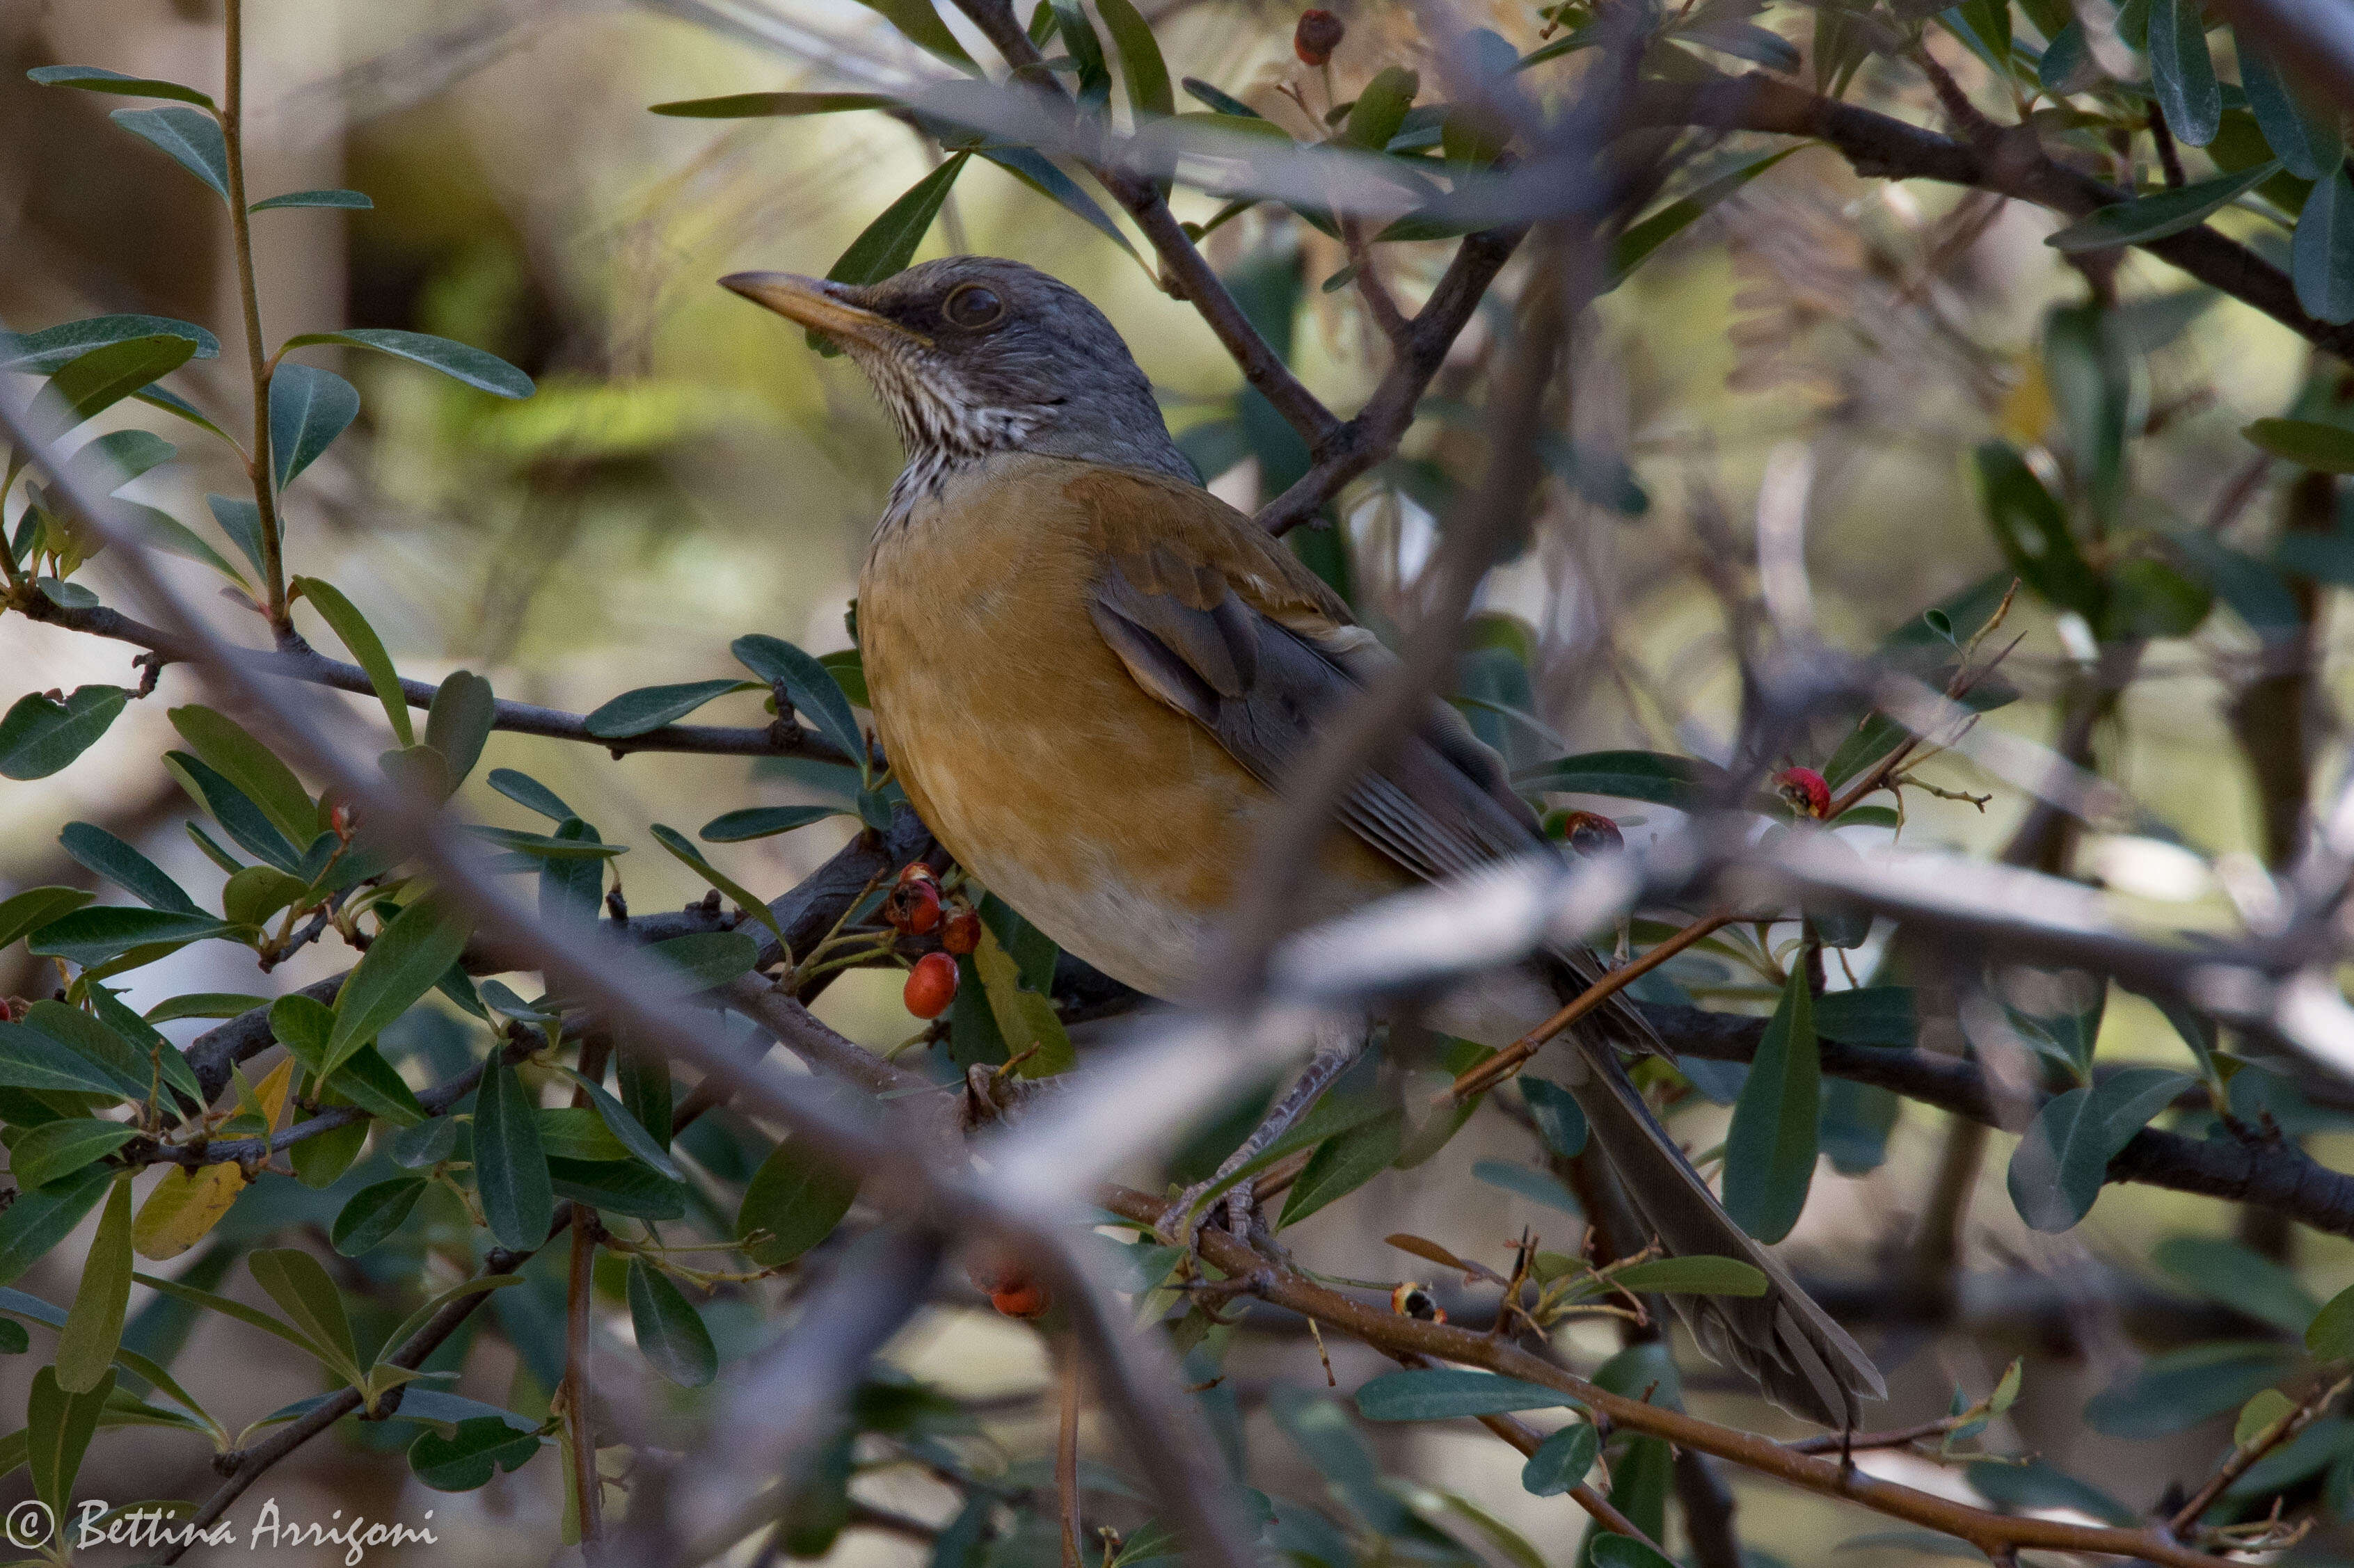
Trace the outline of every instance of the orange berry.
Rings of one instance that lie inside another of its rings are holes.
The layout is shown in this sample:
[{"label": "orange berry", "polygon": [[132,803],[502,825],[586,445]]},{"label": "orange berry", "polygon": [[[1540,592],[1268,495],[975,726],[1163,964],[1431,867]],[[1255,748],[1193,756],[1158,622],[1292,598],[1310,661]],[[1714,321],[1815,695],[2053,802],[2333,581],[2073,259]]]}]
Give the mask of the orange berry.
[{"label": "orange berry", "polygon": [[1828,814],[1830,803],[1830,792],[1827,782],[1819,773],[1808,768],[1792,767],[1776,776],[1776,782],[1783,798],[1798,814],[1819,821]]},{"label": "orange berry", "polygon": [[958,986],[958,970],[955,959],[944,953],[937,952],[927,955],[914,966],[904,987],[903,999],[908,1012],[918,1018],[931,1020],[945,1012],[953,1001]]},{"label": "orange berry", "polygon": [[1018,1319],[1034,1319],[1044,1313],[1051,1303],[1051,1297],[1044,1287],[1025,1278],[1002,1281],[990,1296],[991,1304],[1001,1314]]},{"label": "orange berry", "polygon": [[973,952],[979,945],[981,928],[978,914],[968,906],[960,905],[948,916],[941,936],[941,945],[944,950],[953,955],[965,955]]},{"label": "orange berry", "polygon": [[1296,54],[1302,63],[1311,67],[1320,67],[1326,64],[1343,38],[1346,29],[1341,19],[1329,9],[1309,9],[1300,15],[1295,28],[1294,46]]}]

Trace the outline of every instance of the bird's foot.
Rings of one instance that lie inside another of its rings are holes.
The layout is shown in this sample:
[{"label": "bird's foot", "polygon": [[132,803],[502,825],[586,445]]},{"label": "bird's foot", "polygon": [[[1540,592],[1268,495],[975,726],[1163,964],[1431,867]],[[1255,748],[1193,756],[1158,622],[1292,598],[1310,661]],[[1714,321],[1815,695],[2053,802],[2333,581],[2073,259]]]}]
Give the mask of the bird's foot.
[{"label": "bird's foot", "polygon": [[1202,1226],[1220,1224],[1231,1234],[1248,1243],[1255,1228],[1265,1229],[1257,1217],[1252,1181],[1247,1178],[1235,1182],[1214,1197],[1211,1196],[1225,1179],[1218,1177],[1190,1186],[1178,1193],[1162,1212],[1157,1229],[1173,1244],[1198,1255],[1197,1237]]}]

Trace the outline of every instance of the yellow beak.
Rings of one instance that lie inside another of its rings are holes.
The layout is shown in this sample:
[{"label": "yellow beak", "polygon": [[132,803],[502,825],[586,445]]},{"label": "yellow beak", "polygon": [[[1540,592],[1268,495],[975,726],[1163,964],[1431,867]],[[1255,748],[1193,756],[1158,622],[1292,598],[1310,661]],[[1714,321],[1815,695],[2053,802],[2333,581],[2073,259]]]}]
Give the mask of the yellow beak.
[{"label": "yellow beak", "polygon": [[924,340],[905,327],[845,298],[851,286],[785,272],[743,272],[720,279],[720,285],[846,347],[854,345],[883,346],[892,337]]}]

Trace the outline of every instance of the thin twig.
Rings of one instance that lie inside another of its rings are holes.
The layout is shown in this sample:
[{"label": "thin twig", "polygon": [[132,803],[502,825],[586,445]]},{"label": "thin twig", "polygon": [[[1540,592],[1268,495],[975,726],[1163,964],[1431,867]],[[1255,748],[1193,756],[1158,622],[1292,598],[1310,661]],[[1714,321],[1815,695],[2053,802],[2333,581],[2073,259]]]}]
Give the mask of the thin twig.
[{"label": "thin twig", "polygon": [[2229,1487],[2264,1457],[2296,1436],[2354,1383],[2354,1379],[2342,1379],[2317,1386],[2293,1408],[2244,1445],[2238,1446],[2216,1472],[2169,1520],[2167,1528],[2178,1539],[2188,1540],[2200,1520]]}]

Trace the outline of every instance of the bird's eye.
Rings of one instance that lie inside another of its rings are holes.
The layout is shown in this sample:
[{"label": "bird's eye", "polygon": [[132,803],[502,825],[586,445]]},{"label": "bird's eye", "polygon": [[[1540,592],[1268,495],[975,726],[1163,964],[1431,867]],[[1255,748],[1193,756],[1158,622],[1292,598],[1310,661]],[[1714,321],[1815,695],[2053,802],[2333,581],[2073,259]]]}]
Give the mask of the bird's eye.
[{"label": "bird's eye", "polygon": [[1005,308],[1001,297],[987,285],[967,282],[950,292],[942,305],[943,316],[953,325],[973,331],[995,325],[1003,316]]}]

